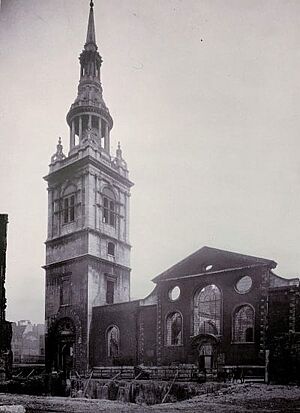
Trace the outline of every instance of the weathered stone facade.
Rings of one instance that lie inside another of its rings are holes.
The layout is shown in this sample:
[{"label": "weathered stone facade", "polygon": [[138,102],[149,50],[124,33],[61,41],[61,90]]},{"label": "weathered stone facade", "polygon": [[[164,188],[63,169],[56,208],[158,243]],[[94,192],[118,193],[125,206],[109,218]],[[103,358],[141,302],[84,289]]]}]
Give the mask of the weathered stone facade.
[{"label": "weathered stone facade", "polygon": [[[147,365],[194,364],[200,368],[216,372],[236,366],[241,366],[252,371],[258,368],[263,374],[266,361],[266,350],[269,350],[268,328],[270,328],[269,320],[276,308],[272,300],[275,290],[281,298],[281,290],[298,291],[292,294],[286,309],[286,317],[281,312],[286,328],[295,331],[298,321],[299,293],[299,279],[287,280],[272,273],[277,264],[270,260],[204,247],[153,279],[157,286],[146,299],[118,305],[95,307],[93,313],[91,336],[91,363],[95,366],[118,364],[131,360],[132,364]],[[112,325],[119,329],[119,345],[117,357],[110,357],[108,330]],[[178,313],[179,325],[175,326],[174,342],[168,324],[169,317]],[[179,292],[178,297],[172,298],[171,294],[177,288]],[[204,290],[206,295],[201,303],[201,294]]]},{"label": "weathered stone facade", "polygon": [[283,383],[294,382],[299,382],[300,356],[300,287],[296,285],[280,286],[274,287],[269,289],[269,307],[268,318],[267,341],[267,347],[270,351],[269,358],[269,380]]},{"label": "weathered stone facade", "polygon": [[80,57],[81,72],[77,98],[67,114],[67,121],[70,128],[70,146],[68,156],[64,155],[60,138],[56,152],[51,159],[49,174],[44,178],[48,183],[48,234],[46,244],[46,361],[47,369],[76,370],[83,373],[89,366],[89,344],[90,326],[93,306],[129,301],[130,297],[130,259],[129,228],[129,203],[131,183],[128,177],[128,170],[119,144],[114,158],[110,152],[110,133],[113,123],[110,113],[103,100],[100,73],[102,59],[98,52],[95,37],[93,6],[91,2],[86,43]]},{"label": "weathered stone facade", "polygon": [[[284,307],[286,335],[299,333],[299,279],[288,280],[277,276],[272,271],[277,265],[274,261],[206,247],[202,248],[153,279],[156,285],[152,293],[143,300],[130,301],[129,199],[132,183],[119,145],[114,158],[110,152],[110,133],[113,126],[113,120],[103,99],[100,71],[102,62],[96,43],[93,10],[91,2],[86,43],[80,57],[81,70],[77,96],[67,115],[67,122],[70,128],[70,145],[67,157],[64,153],[60,138],[51,160],[49,173],[45,178],[48,184],[48,234],[46,242],[46,363],[48,371],[55,368],[67,372],[85,372],[91,368],[102,366],[125,365],[163,366],[189,364],[191,372],[197,369],[213,373],[238,366],[247,369],[264,371],[270,349],[275,354],[277,350],[271,348],[270,339],[276,335],[270,317],[276,309],[275,296],[287,292],[289,298]],[[299,343],[293,340],[292,352],[299,354]]]},{"label": "weathered stone facade", "polygon": [[6,293],[5,288],[6,266],[7,235],[8,214],[0,214],[0,381],[8,379],[11,377],[12,367],[12,359],[11,344],[12,332],[11,323],[6,320],[5,309],[6,311]]}]

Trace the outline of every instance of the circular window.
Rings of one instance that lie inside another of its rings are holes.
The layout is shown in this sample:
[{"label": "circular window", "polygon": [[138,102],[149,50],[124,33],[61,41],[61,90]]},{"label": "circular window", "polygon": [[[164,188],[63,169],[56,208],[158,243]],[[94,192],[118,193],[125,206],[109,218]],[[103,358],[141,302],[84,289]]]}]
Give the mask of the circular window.
[{"label": "circular window", "polygon": [[169,297],[171,301],[174,301],[178,299],[180,295],[180,288],[177,286],[176,286],[170,290],[169,293]]},{"label": "circular window", "polygon": [[243,294],[249,292],[252,286],[252,280],[250,276],[245,276],[241,278],[240,279],[236,284],[236,289],[239,293]]}]

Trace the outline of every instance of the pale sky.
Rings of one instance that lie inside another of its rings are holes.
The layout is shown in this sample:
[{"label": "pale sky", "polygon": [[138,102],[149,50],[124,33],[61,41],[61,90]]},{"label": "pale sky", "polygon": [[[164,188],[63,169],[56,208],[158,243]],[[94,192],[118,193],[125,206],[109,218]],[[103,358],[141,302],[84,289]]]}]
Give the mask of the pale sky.
[{"label": "pale sky", "polygon": [[[131,198],[132,298],[142,298],[154,288],[151,278],[204,245],[272,259],[279,263],[276,272],[285,277],[300,276],[300,245],[299,141],[300,123],[300,1],[272,0],[95,0],[97,42],[103,59],[102,74],[105,101],[114,120],[112,135],[113,150],[120,139],[134,185]],[[2,11],[0,33],[0,211],[9,214],[7,265],[7,318],[11,320],[28,319],[38,323],[44,320],[44,272],[47,207],[46,183],[41,178],[47,174],[51,155],[55,152],[57,140],[60,135],[67,154],[69,134],[65,117],[76,96],[79,77],[78,57],[84,45],[90,0],[2,0],[2,4],[9,3]]]}]

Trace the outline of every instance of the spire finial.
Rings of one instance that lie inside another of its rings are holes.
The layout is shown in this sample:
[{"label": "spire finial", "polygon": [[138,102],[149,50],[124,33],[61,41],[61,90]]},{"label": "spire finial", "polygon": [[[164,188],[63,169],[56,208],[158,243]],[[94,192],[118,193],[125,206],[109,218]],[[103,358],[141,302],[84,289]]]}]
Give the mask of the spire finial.
[{"label": "spire finial", "polygon": [[96,43],[95,29],[94,18],[94,13],[93,9],[94,5],[93,0],[91,0],[90,3],[90,10],[88,23],[87,36],[86,41],[86,45],[90,44],[94,44],[97,48]]}]

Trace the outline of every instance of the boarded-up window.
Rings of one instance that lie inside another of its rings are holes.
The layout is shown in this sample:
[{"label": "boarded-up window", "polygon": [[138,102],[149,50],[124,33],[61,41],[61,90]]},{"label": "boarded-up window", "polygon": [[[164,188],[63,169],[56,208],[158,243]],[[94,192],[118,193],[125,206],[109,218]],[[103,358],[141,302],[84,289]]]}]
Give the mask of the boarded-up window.
[{"label": "boarded-up window", "polygon": [[113,304],[114,302],[114,281],[108,280],[107,281],[106,299],[106,303],[109,304]]},{"label": "boarded-up window", "polygon": [[115,244],[111,242],[108,242],[108,247],[107,249],[108,255],[115,256]]},{"label": "boarded-up window", "polygon": [[63,305],[67,305],[71,304],[71,286],[70,279],[68,278],[66,279],[62,279],[61,283],[60,296],[60,304]]}]

